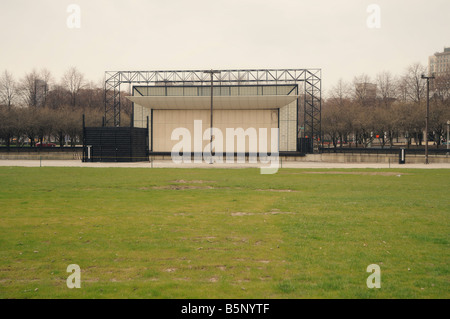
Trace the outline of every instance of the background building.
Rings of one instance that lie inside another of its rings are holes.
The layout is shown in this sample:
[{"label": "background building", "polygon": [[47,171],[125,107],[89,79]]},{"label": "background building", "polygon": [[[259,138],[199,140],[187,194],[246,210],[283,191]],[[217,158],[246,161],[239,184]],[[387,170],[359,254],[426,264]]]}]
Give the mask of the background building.
[{"label": "background building", "polygon": [[373,83],[363,82],[365,83],[356,83],[355,86],[355,93],[357,98],[366,101],[373,101],[376,99],[377,95],[377,85]]},{"label": "background building", "polygon": [[438,52],[431,56],[429,58],[428,66],[430,75],[431,74],[433,74],[438,77],[450,72],[450,47],[446,48],[445,47],[443,52]]}]

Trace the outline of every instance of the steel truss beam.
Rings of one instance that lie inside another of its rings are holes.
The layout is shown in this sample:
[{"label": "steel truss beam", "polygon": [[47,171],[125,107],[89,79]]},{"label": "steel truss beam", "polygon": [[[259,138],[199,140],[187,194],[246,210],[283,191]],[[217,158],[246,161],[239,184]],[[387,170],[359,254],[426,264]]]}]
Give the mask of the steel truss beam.
[{"label": "steel truss beam", "polygon": [[[321,69],[251,69],[247,70],[220,70],[220,73],[213,74],[213,79],[214,85],[243,85],[248,84],[257,85],[298,84],[300,90],[299,94],[303,94],[304,98],[304,134],[314,141],[314,145],[317,146],[321,138]],[[211,80],[210,75],[203,70],[179,70],[175,71],[105,71],[105,125],[120,126],[120,117],[121,107],[120,102],[121,84],[127,84],[132,85],[136,84],[176,86],[183,85],[203,85],[207,86],[211,85]]]},{"label": "steel truss beam", "polygon": [[305,77],[304,106],[304,121],[305,137],[307,136],[312,139],[313,143],[314,150],[317,151],[322,138],[321,133],[321,70],[314,71],[308,70]]}]

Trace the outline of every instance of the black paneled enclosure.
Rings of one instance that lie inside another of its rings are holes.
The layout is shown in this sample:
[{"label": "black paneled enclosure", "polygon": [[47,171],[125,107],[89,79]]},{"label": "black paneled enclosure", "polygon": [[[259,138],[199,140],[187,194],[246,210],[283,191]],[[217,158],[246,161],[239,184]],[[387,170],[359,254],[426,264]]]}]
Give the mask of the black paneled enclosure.
[{"label": "black paneled enclosure", "polygon": [[122,127],[85,127],[83,139],[83,153],[82,162],[129,162],[148,161],[148,128]]}]

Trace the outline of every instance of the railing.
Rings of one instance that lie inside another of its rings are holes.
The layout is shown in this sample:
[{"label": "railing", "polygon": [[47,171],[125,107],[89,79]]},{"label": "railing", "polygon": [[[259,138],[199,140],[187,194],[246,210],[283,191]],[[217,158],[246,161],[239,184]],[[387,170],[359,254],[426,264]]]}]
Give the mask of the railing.
[{"label": "railing", "polygon": [[4,146],[0,146],[0,152],[53,152],[81,152],[83,148],[81,147],[83,146],[67,147],[62,147],[62,148],[58,146],[54,147],[37,147],[21,146],[23,147],[12,146],[8,147]]},{"label": "railing", "polygon": [[[398,155],[402,148],[348,148],[346,147],[342,148],[339,147],[335,148],[319,148],[320,153],[334,153],[355,154],[393,154]],[[438,155],[445,155],[450,152],[445,147],[441,148],[429,148],[429,154]],[[404,147],[406,154],[415,154],[419,155],[421,154],[425,154],[425,149],[415,148],[408,148]]]}]

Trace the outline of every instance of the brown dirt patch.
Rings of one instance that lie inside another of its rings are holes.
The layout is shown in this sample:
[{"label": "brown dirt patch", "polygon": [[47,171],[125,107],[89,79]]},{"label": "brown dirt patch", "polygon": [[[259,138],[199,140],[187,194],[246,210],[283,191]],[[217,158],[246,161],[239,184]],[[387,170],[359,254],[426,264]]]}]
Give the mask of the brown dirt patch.
[{"label": "brown dirt patch", "polygon": [[256,189],[256,191],[260,191],[277,192],[298,192],[300,191],[288,189]]},{"label": "brown dirt patch", "polygon": [[254,215],[254,213],[237,212],[236,212],[232,213],[231,212],[231,216],[243,216]]},{"label": "brown dirt patch", "polygon": [[167,272],[175,272],[176,270],[176,268],[168,268],[163,271]]},{"label": "brown dirt patch", "polygon": [[273,215],[282,214],[296,214],[292,212],[285,212],[275,211],[271,211],[273,212],[265,213],[265,215],[269,215],[269,214]]},{"label": "brown dirt patch", "polygon": [[214,183],[215,181],[198,180],[184,180],[183,179],[179,180],[171,181],[174,183],[191,184],[197,184],[210,183]]},{"label": "brown dirt patch", "polygon": [[218,277],[213,277],[208,280],[208,281],[214,283],[218,282]]},{"label": "brown dirt patch", "polygon": [[183,190],[202,189],[215,189],[214,187],[210,186],[203,186],[185,185],[169,185],[165,186],[155,186],[150,188],[152,189],[171,190]]},{"label": "brown dirt patch", "polygon": [[272,211],[271,212],[259,213],[255,213],[239,212],[235,212],[231,213],[231,216],[243,216],[260,215],[270,215],[287,214],[296,214],[292,212],[290,212]]}]

